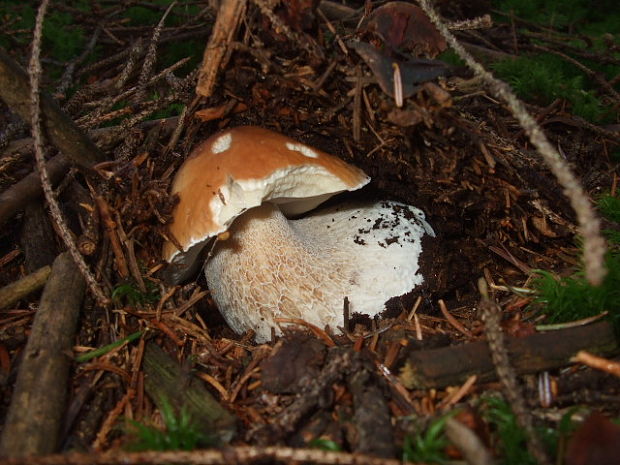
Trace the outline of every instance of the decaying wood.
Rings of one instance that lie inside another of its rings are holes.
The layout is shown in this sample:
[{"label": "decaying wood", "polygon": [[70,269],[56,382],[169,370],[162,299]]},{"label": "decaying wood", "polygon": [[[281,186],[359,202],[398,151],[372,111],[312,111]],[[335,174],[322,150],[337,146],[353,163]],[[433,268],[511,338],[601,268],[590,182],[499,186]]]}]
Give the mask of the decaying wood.
[{"label": "decaying wood", "polygon": [[526,447],[528,451],[539,465],[550,465],[551,461],[534,427],[534,418],[528,407],[508,350],[506,339],[501,327],[501,307],[489,297],[487,284],[484,278],[480,278],[478,284],[481,297],[479,304],[479,309],[484,326],[484,330],[493,363],[495,367],[495,371],[502,387],[502,391],[515,416],[517,425],[523,430],[526,438]]},{"label": "decaying wood", "polygon": [[0,456],[9,457],[19,457],[52,453],[56,450],[65,407],[72,345],[85,288],[85,283],[69,253],[63,253],[55,260],[49,280],[45,287],[40,303],[22,359],[0,443]]},{"label": "decaying wood", "polygon": [[385,395],[378,383],[377,378],[374,374],[375,370],[373,364],[363,363],[363,369],[354,372],[348,380],[349,389],[353,397],[353,402],[355,411],[353,420],[356,428],[356,442],[352,446],[355,452],[374,455],[380,457],[393,458],[396,454],[390,413]]},{"label": "decaying wood", "polygon": [[[68,158],[81,167],[89,169],[96,163],[104,161],[106,157],[89,138],[80,131],[70,118],[66,116],[52,98],[47,95],[41,95],[41,108],[43,115],[43,124],[45,132],[52,144],[56,147]],[[16,113],[25,121],[30,122],[31,114],[30,86],[27,74],[7,54],[0,50],[0,96],[7,104],[10,109]]]},{"label": "decaying wood", "polygon": [[9,307],[19,300],[27,296],[31,293],[43,287],[51,271],[50,266],[44,266],[38,270],[0,289],[0,309],[4,309]]},{"label": "decaying wood", "polygon": [[187,372],[158,346],[153,343],[148,343],[144,354],[143,367],[145,374],[145,389],[147,393],[160,409],[167,402],[180,411],[185,410],[189,415],[192,421],[206,432],[211,433],[222,441],[227,442],[233,438],[236,430],[236,418],[219,404],[200,381]]},{"label": "decaying wood", "polygon": [[[569,364],[571,359],[579,350],[586,350],[602,355],[611,355],[617,353],[619,348],[610,323],[604,321],[585,326],[544,333],[537,333],[524,338],[507,338],[507,345],[511,361],[518,374],[525,374],[558,368]],[[485,341],[429,350],[409,351],[402,367],[400,379],[407,388],[437,388],[461,384],[472,374],[476,374],[481,383],[497,380],[490,351]]]},{"label": "decaying wood", "polygon": [[340,348],[333,348],[329,352],[327,361],[320,372],[314,376],[302,377],[302,385],[294,402],[275,417],[269,425],[260,425],[250,433],[259,443],[267,444],[276,439],[280,439],[295,431],[300,422],[318,405],[324,394],[336,381],[344,379],[348,375],[361,371],[363,366],[363,361],[359,352]]},{"label": "decaying wood", "polygon": [[[39,174],[35,170],[0,194],[0,226],[24,208],[27,204],[41,195],[42,191]],[[59,182],[69,169],[71,163],[64,155],[60,154],[52,158],[47,163],[47,168],[50,181],[54,184]],[[97,142],[103,145],[108,145],[117,139],[113,138],[120,128],[114,126],[94,130],[89,133]],[[141,129],[148,129],[159,125],[166,133],[177,125],[178,117],[169,118],[150,121],[145,121],[137,126]],[[3,153],[11,153],[23,151],[31,151],[33,142],[31,137],[12,142]]]},{"label": "decaying wood", "polygon": [[247,0],[225,0],[221,2],[216,21],[211,35],[205,50],[196,88],[196,93],[205,97],[211,97],[218,72],[226,65],[225,55],[229,49],[230,44],[237,30],[239,24],[244,15],[246,8]]},{"label": "decaying wood", "polygon": [[[112,136],[118,133],[119,126],[109,126],[107,127],[98,128],[88,131],[88,135],[93,141],[99,145],[111,145],[114,141]],[[177,125],[178,117],[174,116],[168,118],[149,120],[139,123],[136,128],[144,130],[149,130],[155,127],[159,127],[162,132],[166,133],[172,130]],[[33,151],[33,141],[32,137],[22,138],[11,142],[4,148],[0,150],[0,155],[6,155],[18,153],[25,153]]]}]

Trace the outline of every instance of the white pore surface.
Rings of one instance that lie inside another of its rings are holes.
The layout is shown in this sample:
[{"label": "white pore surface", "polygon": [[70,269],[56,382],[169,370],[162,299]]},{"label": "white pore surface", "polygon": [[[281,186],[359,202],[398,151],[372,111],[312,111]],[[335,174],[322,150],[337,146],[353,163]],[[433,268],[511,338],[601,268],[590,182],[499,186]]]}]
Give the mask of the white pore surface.
[{"label": "white pore surface", "polygon": [[349,298],[351,313],[360,313],[372,317],[384,311],[386,301],[411,291],[423,282],[423,276],[419,272],[419,259],[422,252],[421,239],[424,234],[435,235],[420,210],[397,202],[379,202],[365,205],[358,204],[326,209],[300,220],[287,220],[275,206],[267,204],[249,211],[235,222],[230,230],[232,234],[231,238],[216,245],[212,257],[205,266],[206,277],[213,297],[221,312],[232,329],[239,333],[253,328],[258,343],[271,339],[271,327],[280,335],[280,331],[276,318],[298,318],[323,328],[329,326],[335,333],[343,324],[343,304],[345,296]]}]

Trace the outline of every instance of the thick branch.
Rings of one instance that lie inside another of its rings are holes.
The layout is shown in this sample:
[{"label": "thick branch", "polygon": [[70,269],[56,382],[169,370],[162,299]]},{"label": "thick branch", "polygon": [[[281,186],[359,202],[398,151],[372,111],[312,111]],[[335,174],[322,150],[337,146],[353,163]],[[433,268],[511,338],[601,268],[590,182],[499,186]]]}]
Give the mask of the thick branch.
[{"label": "thick branch", "polygon": [[[587,350],[603,355],[610,355],[618,352],[618,344],[615,338],[612,327],[608,322],[600,322],[591,325],[544,333],[539,333],[523,338],[507,338],[506,342],[512,365],[518,374],[534,373],[561,367],[569,364],[571,358],[580,350]],[[437,388],[462,384],[471,374],[476,374],[482,383],[497,379],[495,370],[488,344],[484,341],[471,343],[437,349],[410,351],[401,370],[401,380],[407,388]]]},{"label": "thick branch", "polygon": [[69,254],[64,252],[55,260],[50,277],[45,287],[41,300],[23,356],[0,443],[0,456],[9,457],[19,457],[50,453],[56,451],[59,432],[61,428],[65,405],[73,340],[85,288],[83,279]]}]

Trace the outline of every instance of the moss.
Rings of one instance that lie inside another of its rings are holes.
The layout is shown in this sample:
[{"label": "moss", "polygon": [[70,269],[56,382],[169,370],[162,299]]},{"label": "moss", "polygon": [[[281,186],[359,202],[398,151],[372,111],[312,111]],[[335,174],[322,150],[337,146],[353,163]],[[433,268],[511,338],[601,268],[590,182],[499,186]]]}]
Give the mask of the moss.
[{"label": "moss", "polygon": [[576,29],[582,32],[601,33],[608,32],[612,33],[620,31],[620,23],[617,19],[620,12],[620,4],[615,0],[497,0],[494,5],[500,10],[507,13],[511,12],[517,17],[545,27],[571,32]]},{"label": "moss", "polygon": [[573,113],[593,122],[598,122],[612,118],[611,113],[596,96],[594,91],[585,84],[589,81],[583,73],[557,56],[550,54],[539,54],[504,60],[492,64],[491,68],[499,78],[509,83],[520,97],[531,102],[544,106],[548,105],[556,99],[560,98],[566,100],[570,105]]},{"label": "moss", "polygon": [[[599,314],[604,311],[609,311],[616,330],[620,330],[620,235],[617,230],[604,231],[607,237],[609,248],[605,260],[608,273],[601,286],[591,286],[585,278],[583,271],[579,270],[570,276],[559,278],[546,271],[537,271],[537,277],[533,282],[533,287],[536,291],[535,304],[540,305],[542,312],[546,314],[550,323],[557,323],[581,319]],[[606,194],[600,198],[598,202],[600,213],[610,221],[620,224],[620,199]]]},{"label": "moss", "polygon": [[[618,118],[618,111],[608,108],[597,96],[599,91],[596,82],[571,63],[556,55],[542,53],[526,55],[514,60],[501,61],[491,65],[498,77],[510,83],[522,99],[546,106],[558,97],[569,102],[573,113],[595,123],[610,122]],[[594,2],[587,0],[496,0],[495,7],[499,10],[535,24],[556,30],[560,34],[566,34],[565,39],[568,45],[593,52],[611,55],[608,45],[609,40],[613,40],[616,44],[620,44],[620,3],[616,1],[601,0]],[[599,63],[579,57],[572,56],[589,68],[610,80],[620,73],[620,66]],[[509,18],[498,14],[495,19],[499,22],[507,22]],[[620,57],[620,53],[614,52],[615,57]]]},{"label": "moss", "polygon": [[150,450],[161,451],[182,450],[189,451],[215,445],[214,437],[198,428],[191,418],[187,411],[183,410],[177,415],[170,403],[164,400],[160,411],[165,427],[164,431],[152,425],[145,424],[132,420],[128,420],[129,426],[129,432],[133,439],[125,448],[131,451],[146,451]]}]

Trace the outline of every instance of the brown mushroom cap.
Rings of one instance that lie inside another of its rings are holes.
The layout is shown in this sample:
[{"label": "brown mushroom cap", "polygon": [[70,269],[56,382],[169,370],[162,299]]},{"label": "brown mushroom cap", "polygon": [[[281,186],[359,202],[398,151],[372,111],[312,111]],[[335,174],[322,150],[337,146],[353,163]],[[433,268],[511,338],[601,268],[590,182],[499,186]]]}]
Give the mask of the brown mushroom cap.
[{"label": "brown mushroom cap", "polygon": [[168,229],[182,248],[181,252],[170,240],[163,245],[163,259],[180,266],[170,274],[173,281],[178,281],[186,277],[188,268],[196,259],[200,251],[209,240],[228,229],[234,219],[245,211],[267,201],[277,204],[286,215],[296,215],[311,210],[333,195],[348,190],[356,190],[368,183],[370,179],[363,171],[333,156],[272,131],[263,128],[247,126],[228,129],[211,137],[196,147],[177,173],[172,186],[172,192],[180,197],[173,213],[173,222]]}]

